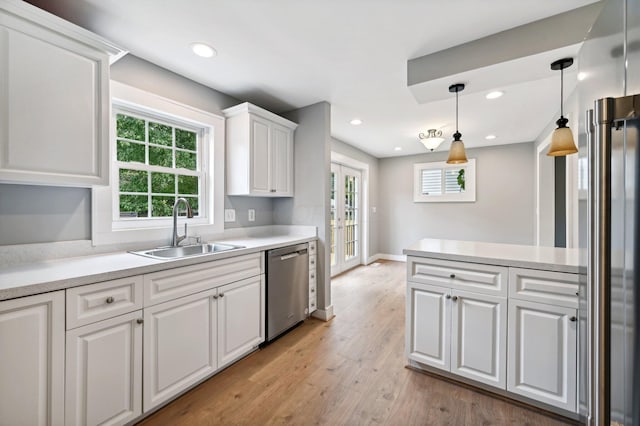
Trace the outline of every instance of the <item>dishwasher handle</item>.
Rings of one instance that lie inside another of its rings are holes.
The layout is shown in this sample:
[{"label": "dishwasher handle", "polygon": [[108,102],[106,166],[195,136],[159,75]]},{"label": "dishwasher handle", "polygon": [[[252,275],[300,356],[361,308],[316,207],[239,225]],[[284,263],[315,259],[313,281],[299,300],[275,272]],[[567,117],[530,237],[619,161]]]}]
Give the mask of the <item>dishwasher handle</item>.
[{"label": "dishwasher handle", "polygon": [[297,257],[301,255],[303,255],[307,253],[307,249],[303,249],[295,252],[283,255],[280,256],[280,260],[282,261]]}]

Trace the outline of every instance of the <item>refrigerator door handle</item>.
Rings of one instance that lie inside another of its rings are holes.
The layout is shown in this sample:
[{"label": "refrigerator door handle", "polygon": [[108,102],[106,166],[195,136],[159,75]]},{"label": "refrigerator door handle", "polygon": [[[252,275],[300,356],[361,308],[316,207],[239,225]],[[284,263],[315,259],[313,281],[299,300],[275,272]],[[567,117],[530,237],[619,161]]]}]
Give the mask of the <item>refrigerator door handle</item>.
[{"label": "refrigerator door handle", "polygon": [[610,261],[611,199],[611,127],[613,120],[614,98],[604,98],[596,101],[592,121],[594,128],[589,147],[589,211],[590,215],[588,261],[588,291],[590,295],[590,367],[590,403],[591,425],[610,425],[610,336],[609,332],[610,316],[610,284],[609,280],[611,269]]}]

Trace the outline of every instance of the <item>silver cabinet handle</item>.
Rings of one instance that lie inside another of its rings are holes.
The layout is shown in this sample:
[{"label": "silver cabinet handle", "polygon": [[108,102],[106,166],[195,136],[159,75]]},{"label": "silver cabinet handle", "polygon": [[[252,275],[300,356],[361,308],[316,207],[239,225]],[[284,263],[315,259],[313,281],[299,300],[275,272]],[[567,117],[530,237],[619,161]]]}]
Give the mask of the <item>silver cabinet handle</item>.
[{"label": "silver cabinet handle", "polygon": [[454,296],[456,295],[452,296],[452,299],[454,302],[458,300],[458,296]]},{"label": "silver cabinet handle", "polygon": [[114,298],[112,296],[108,296],[110,297],[107,297],[106,302],[108,304],[110,304],[114,302]]},{"label": "silver cabinet handle", "polygon": [[143,324],[144,321],[143,318],[139,318],[136,320],[137,324]]},{"label": "silver cabinet handle", "polygon": [[450,294],[446,294],[445,298],[447,299],[451,299],[451,295]]}]

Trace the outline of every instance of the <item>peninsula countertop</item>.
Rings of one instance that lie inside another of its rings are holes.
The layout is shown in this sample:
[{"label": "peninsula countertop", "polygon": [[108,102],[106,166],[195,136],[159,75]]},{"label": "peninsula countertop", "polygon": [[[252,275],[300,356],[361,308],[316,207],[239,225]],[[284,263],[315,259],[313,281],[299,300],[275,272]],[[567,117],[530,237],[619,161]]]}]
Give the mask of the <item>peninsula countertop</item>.
[{"label": "peninsula countertop", "polygon": [[403,250],[404,254],[408,256],[424,257],[447,260],[492,264],[496,265],[536,269],[560,272],[579,273],[580,257],[580,249],[574,249],[482,242],[436,239],[421,239]]}]

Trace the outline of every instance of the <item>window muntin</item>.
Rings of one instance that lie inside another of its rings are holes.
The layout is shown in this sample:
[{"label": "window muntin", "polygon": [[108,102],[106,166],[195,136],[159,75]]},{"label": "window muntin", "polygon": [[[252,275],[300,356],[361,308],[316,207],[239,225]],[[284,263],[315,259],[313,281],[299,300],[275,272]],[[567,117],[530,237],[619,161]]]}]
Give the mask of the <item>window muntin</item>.
[{"label": "window muntin", "polygon": [[138,221],[170,217],[176,197],[183,197],[188,200],[194,212],[194,216],[204,216],[200,209],[204,202],[203,184],[206,175],[202,162],[202,130],[158,117],[154,117],[117,107],[114,114],[116,123],[116,165],[117,212],[113,220]]},{"label": "window muntin", "polygon": [[438,162],[414,164],[414,202],[471,202],[475,201],[475,159],[470,159],[468,163],[451,165],[444,162]]}]

